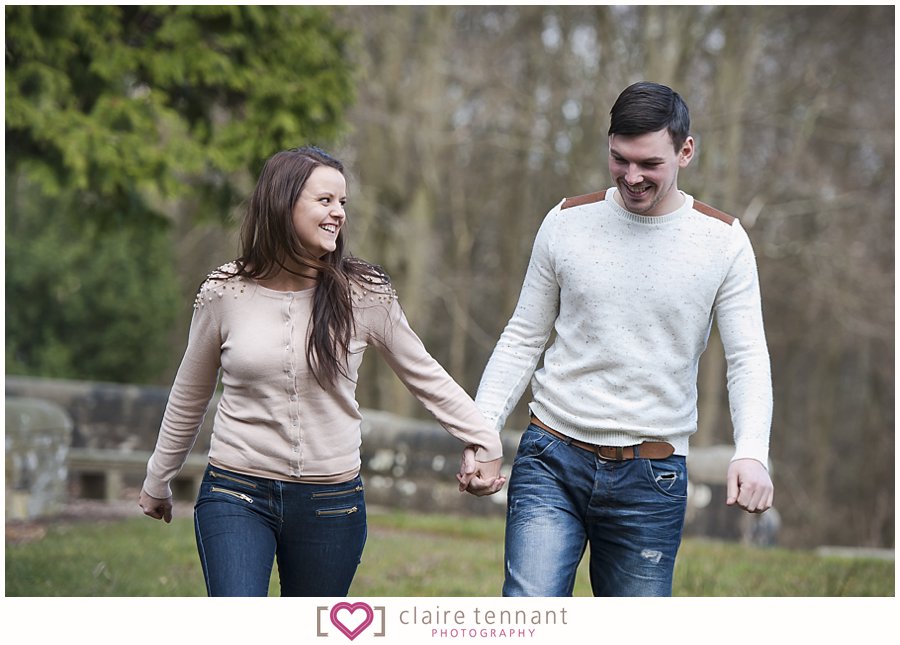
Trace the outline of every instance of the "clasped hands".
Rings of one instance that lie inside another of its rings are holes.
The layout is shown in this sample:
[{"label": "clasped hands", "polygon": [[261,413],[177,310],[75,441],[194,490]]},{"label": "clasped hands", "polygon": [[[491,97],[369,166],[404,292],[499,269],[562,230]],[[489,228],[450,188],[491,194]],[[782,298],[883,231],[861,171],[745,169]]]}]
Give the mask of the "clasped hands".
[{"label": "clasped hands", "polygon": [[463,452],[460,467],[460,471],[457,475],[460,492],[468,492],[477,496],[484,496],[491,495],[499,491],[506,482],[506,478],[500,474],[502,463],[502,458],[486,462],[478,462],[475,457],[476,452],[474,447],[466,447]]}]

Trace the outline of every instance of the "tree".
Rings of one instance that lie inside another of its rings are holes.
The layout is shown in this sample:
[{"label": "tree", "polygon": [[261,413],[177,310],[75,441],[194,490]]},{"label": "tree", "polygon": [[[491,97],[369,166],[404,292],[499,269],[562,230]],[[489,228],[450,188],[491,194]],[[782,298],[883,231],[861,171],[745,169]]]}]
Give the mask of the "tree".
[{"label": "tree", "polygon": [[[333,140],[343,128],[342,116],[353,95],[349,34],[335,25],[329,9],[312,7],[208,6],[12,6],[6,8],[6,181],[13,189],[7,197],[7,370],[44,375],[135,380],[159,378],[152,370],[128,370],[138,358],[168,355],[165,311],[173,311],[174,259],[165,236],[184,233],[183,220],[224,222],[263,160],[281,148]],[[129,278],[129,285],[104,307],[86,307],[81,317],[56,319],[59,303],[47,278],[93,281],[98,273]],[[113,356],[122,339],[112,332],[111,320],[128,320],[143,348]],[[76,360],[72,342],[106,355],[93,361]],[[160,296],[144,315],[133,318],[151,292]],[[203,275],[189,275],[186,289],[195,289]]]},{"label": "tree", "polygon": [[[607,188],[606,145],[607,112],[621,89],[644,78],[674,86],[690,104],[699,157],[679,178],[679,188],[740,218],[753,241],[758,261],[775,388],[775,408],[771,449],[784,544],[809,545],[828,543],[891,546],[894,538],[894,191],[894,11],[893,7],[669,6],[546,6],[367,7],[346,16],[362,36],[361,66],[367,72],[350,119],[356,126],[346,143],[361,181],[351,218],[363,256],[384,263],[394,277],[413,324],[438,359],[472,394],[495,341],[513,309],[535,233],[544,214],[563,197]],[[693,444],[731,442],[723,350],[714,335],[700,368],[700,429]],[[395,391],[363,392],[373,406],[395,409]],[[507,424],[521,429],[528,413],[522,404]],[[384,379],[367,379],[383,390]]]},{"label": "tree", "polygon": [[156,219],[139,226],[104,226],[89,217],[79,218],[75,213],[60,211],[61,200],[42,197],[31,186],[7,186],[8,231],[6,241],[6,373],[37,376],[139,383],[154,381],[168,365],[169,334],[179,308],[179,293],[171,259],[169,235],[163,220]]},{"label": "tree", "polygon": [[328,140],[339,134],[343,110],[352,97],[352,77],[346,58],[348,34],[333,25],[328,11],[310,7],[209,6],[15,6],[6,8],[6,103],[7,171],[27,171],[49,195],[70,187],[92,197],[98,208],[133,215],[161,214],[159,199],[202,188],[229,203],[237,171],[256,171],[261,161],[279,148],[315,140]]}]

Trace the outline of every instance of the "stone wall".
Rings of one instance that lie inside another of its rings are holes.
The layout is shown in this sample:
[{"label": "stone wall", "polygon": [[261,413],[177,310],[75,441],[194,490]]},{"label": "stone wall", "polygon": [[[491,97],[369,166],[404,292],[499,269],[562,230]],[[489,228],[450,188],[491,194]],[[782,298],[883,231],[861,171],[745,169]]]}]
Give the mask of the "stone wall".
[{"label": "stone wall", "polygon": [[[458,493],[455,476],[460,464],[462,444],[433,421],[414,420],[374,410],[363,410],[362,469],[367,488],[367,504],[427,511],[476,513],[503,513],[505,497],[498,495],[483,499]],[[109,450],[125,453],[149,453],[154,447],[168,396],[168,388],[18,377],[6,377],[6,396],[39,398],[53,403],[66,411],[72,422],[70,447],[78,449]],[[218,397],[213,398],[191,456],[206,456]],[[84,479],[68,482],[73,493],[109,490],[108,483]],[[515,454],[520,433],[510,432],[503,437],[506,455]],[[143,477],[132,468],[117,489],[138,486]],[[188,502],[189,493],[183,487],[175,488],[175,495]]]},{"label": "stone wall", "polygon": [[[6,396],[34,398],[50,401],[65,410],[72,419],[73,429],[71,445],[76,448],[131,450],[153,450],[169,392],[168,388],[8,376],[5,381]],[[217,400],[213,400],[194,450],[208,450],[213,414]]]},{"label": "stone wall", "polygon": [[[506,502],[505,489],[493,497],[479,498],[457,492],[455,476],[461,458],[461,444],[435,422],[404,418],[381,411],[363,410],[361,459],[368,505],[431,512],[504,515]],[[98,383],[7,377],[6,382],[8,435],[10,426],[9,397],[23,397],[45,400],[57,410],[64,410],[71,420],[68,443],[57,443],[57,465],[47,471],[59,472],[58,458],[67,448],[118,451],[131,457],[153,450],[169,389]],[[689,457],[689,501],[685,527],[685,535],[705,536],[763,544],[774,544],[778,529],[778,515],[774,509],[762,515],[750,515],[725,505],[725,475],[732,452],[729,446],[694,448]],[[217,398],[213,399],[192,454],[194,460],[203,458],[207,452]],[[511,465],[522,432],[508,429],[503,434],[506,475]],[[185,486],[174,487],[177,500],[190,501],[196,481],[188,479]],[[138,468],[133,467],[117,490],[129,486],[139,486],[142,478]],[[21,451],[19,446],[11,446],[7,439],[7,472],[11,457],[18,465],[28,462],[29,457],[15,456]],[[26,481],[36,481],[34,468],[31,476],[20,475],[17,485],[21,491]],[[55,441],[65,442],[65,436],[59,435]],[[78,486],[69,486],[78,495]],[[50,462],[50,450],[45,457]]]},{"label": "stone wall", "polygon": [[7,519],[30,519],[55,514],[65,504],[67,495],[66,486],[67,476],[66,457],[73,429],[71,419],[61,407],[45,400],[7,397],[5,407],[5,511]]}]

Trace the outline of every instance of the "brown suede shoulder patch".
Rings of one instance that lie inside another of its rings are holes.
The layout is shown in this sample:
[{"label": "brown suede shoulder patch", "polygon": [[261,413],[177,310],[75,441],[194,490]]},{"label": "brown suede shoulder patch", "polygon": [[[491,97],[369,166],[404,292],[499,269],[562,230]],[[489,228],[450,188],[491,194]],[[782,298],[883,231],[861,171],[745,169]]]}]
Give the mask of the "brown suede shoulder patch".
[{"label": "brown suede shoulder patch", "polygon": [[719,220],[729,225],[732,225],[736,218],[710,206],[704,203],[695,200],[693,206],[694,210],[708,216]]},{"label": "brown suede shoulder patch", "polygon": [[578,196],[566,198],[561,207],[563,209],[594,203],[604,200],[605,198],[606,190]]}]

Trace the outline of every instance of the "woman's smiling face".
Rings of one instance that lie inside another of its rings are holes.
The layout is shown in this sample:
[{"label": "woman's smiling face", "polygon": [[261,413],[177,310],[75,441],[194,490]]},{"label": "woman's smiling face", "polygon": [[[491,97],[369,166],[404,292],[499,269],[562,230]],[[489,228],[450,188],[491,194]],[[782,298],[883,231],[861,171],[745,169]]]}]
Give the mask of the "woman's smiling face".
[{"label": "woman's smiling face", "polygon": [[335,169],[327,166],[319,166],[313,170],[293,208],[292,216],[294,229],[302,246],[317,259],[336,249],[337,238],[346,219],[344,208],[346,203],[346,181],[342,173]]}]

